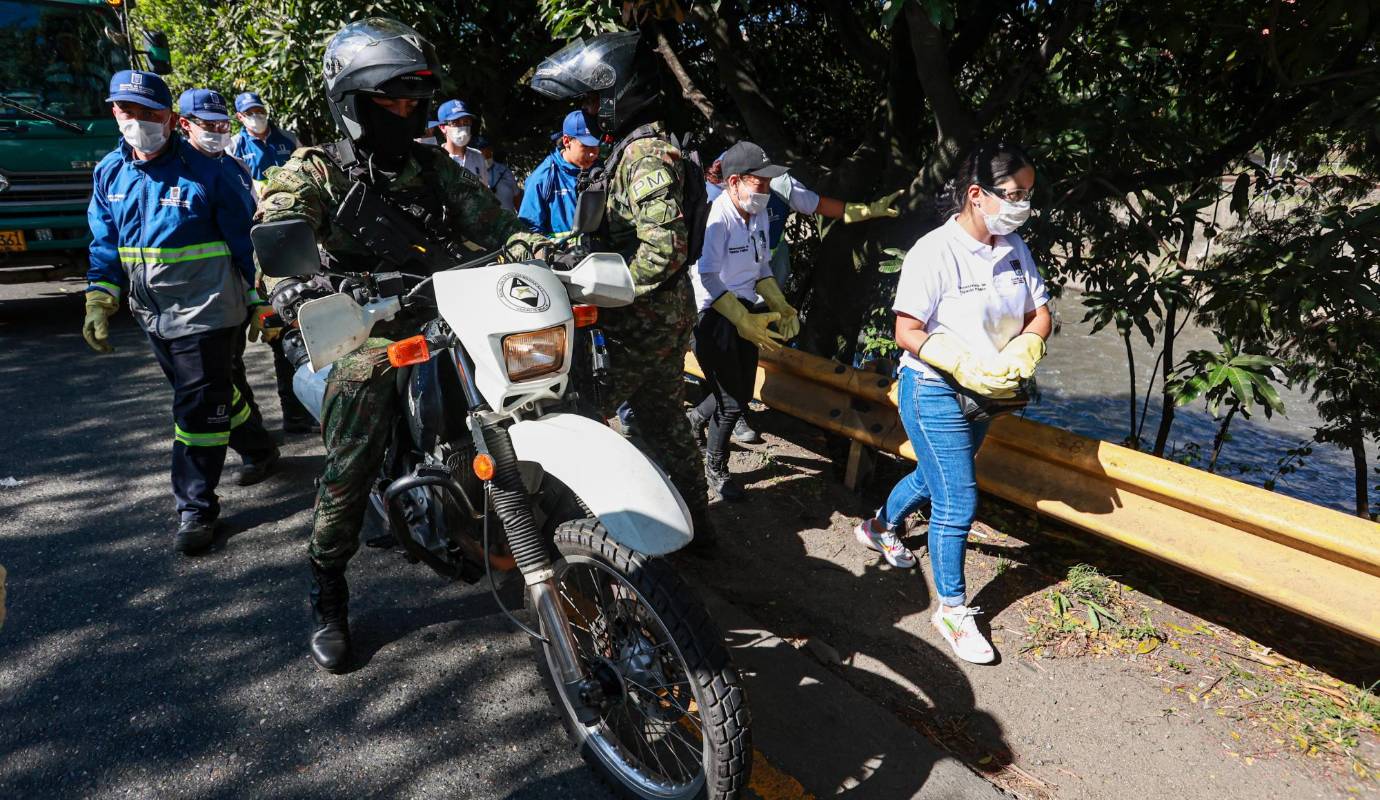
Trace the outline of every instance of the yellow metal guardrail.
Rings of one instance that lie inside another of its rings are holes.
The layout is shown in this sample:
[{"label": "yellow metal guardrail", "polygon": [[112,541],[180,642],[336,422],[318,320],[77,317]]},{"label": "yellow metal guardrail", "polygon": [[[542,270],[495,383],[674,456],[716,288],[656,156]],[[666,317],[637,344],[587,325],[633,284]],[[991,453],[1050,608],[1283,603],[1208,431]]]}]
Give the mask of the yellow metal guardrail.
[{"label": "yellow metal guardrail", "polygon": [[[978,456],[978,483],[982,490],[1380,645],[1380,525],[1126,448],[1010,415],[995,422]],[[786,349],[762,355],[755,394],[764,404],[869,447],[916,459],[888,394],[892,379],[799,351]],[[686,354],[686,372],[703,377],[693,354]]]}]

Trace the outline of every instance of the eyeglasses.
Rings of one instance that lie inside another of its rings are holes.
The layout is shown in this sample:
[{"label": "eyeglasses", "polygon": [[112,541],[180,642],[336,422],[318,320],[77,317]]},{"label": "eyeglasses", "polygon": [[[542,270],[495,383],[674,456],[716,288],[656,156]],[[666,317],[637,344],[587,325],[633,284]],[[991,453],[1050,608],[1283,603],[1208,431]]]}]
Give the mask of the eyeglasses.
[{"label": "eyeglasses", "polygon": [[230,130],[230,124],[228,120],[219,120],[215,121],[207,120],[203,120],[193,116],[187,116],[188,121],[200,128],[208,132],[217,133],[228,133]]},{"label": "eyeglasses", "polygon": [[982,190],[1000,199],[1012,202],[1026,202],[1031,200],[1035,193],[1034,188],[1028,189],[1003,189],[996,187],[978,184]]}]

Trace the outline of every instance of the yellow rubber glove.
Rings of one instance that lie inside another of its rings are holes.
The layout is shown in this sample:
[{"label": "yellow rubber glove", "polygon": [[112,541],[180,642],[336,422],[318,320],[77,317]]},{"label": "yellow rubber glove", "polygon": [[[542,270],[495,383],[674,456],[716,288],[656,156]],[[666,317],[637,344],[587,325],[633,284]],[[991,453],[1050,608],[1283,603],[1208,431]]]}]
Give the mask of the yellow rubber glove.
[{"label": "yellow rubber glove", "polygon": [[106,354],[114,351],[108,340],[108,320],[118,310],[119,302],[116,298],[102,291],[95,290],[86,292],[85,316],[82,333],[89,346],[98,353]]},{"label": "yellow rubber glove", "polygon": [[776,328],[787,341],[799,334],[800,326],[798,311],[787,302],[777,281],[773,276],[758,281],[755,287],[757,292],[761,295],[770,310],[780,315]]},{"label": "yellow rubber glove", "polygon": [[949,374],[962,386],[983,396],[994,398],[1009,398],[1017,393],[1018,382],[1016,378],[1007,376],[1004,370],[993,364],[982,363],[956,336],[936,332],[928,337],[917,354],[920,359]]},{"label": "yellow rubber glove", "polygon": [[997,362],[999,366],[1004,367],[1009,375],[1015,375],[1022,379],[1029,379],[1034,373],[1038,364],[1046,352],[1046,341],[1038,334],[1026,332],[1019,335],[1008,342],[999,355]]},{"label": "yellow rubber glove", "polygon": [[899,211],[891,207],[903,190],[899,190],[871,203],[848,203],[844,205],[843,220],[846,224],[859,222],[882,217],[898,217]]},{"label": "yellow rubber glove", "polygon": [[743,306],[732,292],[726,292],[712,303],[712,307],[732,323],[741,337],[765,351],[771,351],[781,348],[780,342],[783,338],[781,334],[768,328],[770,324],[779,320],[780,314],[776,312],[756,314],[751,313]]}]

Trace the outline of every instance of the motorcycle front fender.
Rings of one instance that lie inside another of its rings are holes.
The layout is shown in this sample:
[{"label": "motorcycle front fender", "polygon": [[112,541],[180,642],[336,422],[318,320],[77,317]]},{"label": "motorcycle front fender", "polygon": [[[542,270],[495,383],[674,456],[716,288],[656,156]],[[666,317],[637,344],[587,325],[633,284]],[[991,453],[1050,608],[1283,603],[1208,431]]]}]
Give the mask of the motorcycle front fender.
[{"label": "motorcycle front fender", "polygon": [[693,528],[688,509],[666,474],[621,435],[606,426],[580,415],[557,413],[515,423],[508,430],[519,460],[535,462],[574,492],[600,521],[613,539],[632,550],[649,555],[663,555],[682,548],[693,539]]}]

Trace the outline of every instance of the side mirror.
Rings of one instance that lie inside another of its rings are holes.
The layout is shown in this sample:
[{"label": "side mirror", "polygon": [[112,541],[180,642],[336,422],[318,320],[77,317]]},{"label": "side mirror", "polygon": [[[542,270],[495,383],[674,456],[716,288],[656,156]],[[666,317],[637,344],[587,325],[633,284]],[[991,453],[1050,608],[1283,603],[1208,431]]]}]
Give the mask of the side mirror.
[{"label": "side mirror", "polygon": [[585,190],[579,194],[573,222],[573,232],[579,234],[593,233],[599,230],[603,221],[607,199],[606,192],[601,190]]},{"label": "side mirror", "polygon": [[170,48],[166,34],[161,31],[152,31],[146,30],[143,34],[145,52],[150,62],[151,71],[159,75],[166,75],[172,72]]},{"label": "side mirror", "polygon": [[313,275],[320,271],[320,256],[312,228],[304,219],[293,219],[255,225],[251,229],[250,234],[259,266],[265,276],[276,278],[299,277]]}]

